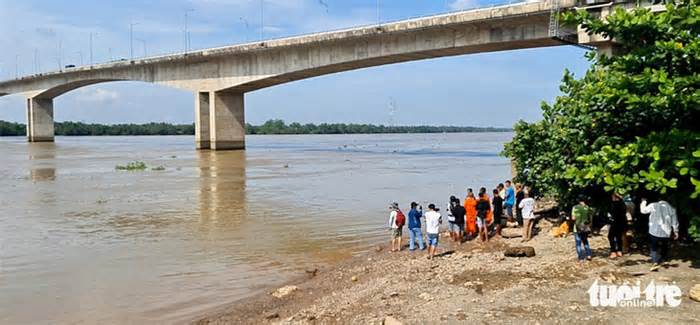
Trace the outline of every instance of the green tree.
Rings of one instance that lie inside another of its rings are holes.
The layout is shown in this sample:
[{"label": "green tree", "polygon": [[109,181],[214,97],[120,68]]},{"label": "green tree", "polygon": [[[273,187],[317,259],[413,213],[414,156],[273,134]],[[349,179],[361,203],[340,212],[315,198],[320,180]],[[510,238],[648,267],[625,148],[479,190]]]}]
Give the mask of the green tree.
[{"label": "green tree", "polygon": [[587,54],[593,65],[580,80],[566,70],[561,87],[563,94],[551,105],[543,103],[543,120],[536,123],[519,122],[515,127],[516,134],[512,142],[506,145],[505,154],[515,162],[520,181],[530,184],[544,193],[554,196],[567,208],[576,194],[584,193],[594,198],[594,204],[602,208],[610,192],[638,197],[659,195],[677,207],[682,221],[693,237],[700,238],[700,174],[700,136],[699,129],[700,90],[700,9],[695,0],[684,0],[666,6],[666,12],[653,13],[646,9],[625,10],[618,9],[604,19],[597,18],[584,11],[566,14],[564,20],[569,23],[582,25],[589,34],[600,34],[615,40],[619,47],[614,56]]}]

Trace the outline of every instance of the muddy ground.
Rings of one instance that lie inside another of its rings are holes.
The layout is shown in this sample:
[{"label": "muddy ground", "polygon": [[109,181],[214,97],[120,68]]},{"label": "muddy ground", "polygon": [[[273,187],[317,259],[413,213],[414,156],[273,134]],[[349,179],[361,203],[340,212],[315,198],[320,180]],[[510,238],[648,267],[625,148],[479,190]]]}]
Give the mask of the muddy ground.
[{"label": "muddy ground", "polygon": [[[573,236],[555,238],[549,234],[552,224],[544,219],[538,222],[539,234],[531,241],[523,245],[520,238],[496,238],[485,244],[473,241],[458,245],[449,242],[447,236],[441,235],[440,257],[428,261],[425,251],[389,253],[385,245],[368,254],[326,269],[310,270],[288,285],[290,293],[279,298],[273,296],[274,288],[196,320],[196,324],[380,324],[392,319],[405,324],[448,323],[590,324],[700,324],[700,303],[690,299],[687,294],[692,286],[700,283],[700,251],[697,246],[674,245],[674,260],[658,272],[649,272],[649,256],[638,252],[613,260],[608,258],[606,230],[591,239],[591,248],[595,251],[593,260],[582,265],[577,262]],[[591,307],[587,290],[596,279],[602,284],[642,283],[642,291],[649,282],[677,284],[683,293],[679,307]],[[503,252],[506,248],[527,245],[535,247],[536,257],[505,258]],[[505,229],[504,235],[517,235],[521,231],[516,228]]]}]

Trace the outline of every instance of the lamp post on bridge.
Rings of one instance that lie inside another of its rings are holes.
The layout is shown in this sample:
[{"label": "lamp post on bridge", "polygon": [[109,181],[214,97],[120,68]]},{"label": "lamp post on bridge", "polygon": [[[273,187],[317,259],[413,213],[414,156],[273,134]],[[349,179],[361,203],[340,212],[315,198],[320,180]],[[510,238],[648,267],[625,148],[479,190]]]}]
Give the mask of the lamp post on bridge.
[{"label": "lamp post on bridge", "polygon": [[130,55],[132,60],[134,59],[133,48],[133,27],[136,25],[138,25],[138,23],[135,23],[131,22],[130,25]]},{"label": "lamp post on bridge", "polygon": [[184,16],[184,53],[187,54],[189,50],[190,46],[190,35],[188,29],[188,23],[189,13],[196,11],[193,9],[185,9]]},{"label": "lamp post on bridge", "polygon": [[99,34],[91,32],[90,31],[89,38],[89,64],[92,65],[94,64],[93,53],[93,37],[99,35]]},{"label": "lamp post on bridge", "polygon": [[260,18],[261,24],[260,22],[261,27],[260,28],[260,41],[263,41],[264,39],[264,0],[260,0]]},{"label": "lamp post on bridge", "polygon": [[35,48],[34,51],[34,73],[37,74],[39,73],[40,69],[40,61],[39,52],[38,48]]},{"label": "lamp post on bridge", "polygon": [[62,63],[62,41],[59,37],[58,39],[57,50],[57,55],[58,69],[60,72],[63,68]]},{"label": "lamp post on bridge", "polygon": [[142,39],[135,39],[138,41],[142,43],[143,47],[143,56],[145,59],[148,55],[147,54],[147,44],[146,40]]},{"label": "lamp post on bridge", "polygon": [[244,23],[245,27],[245,38],[246,42],[249,42],[249,35],[250,31],[249,24],[248,20],[243,17],[239,17],[240,20]]}]

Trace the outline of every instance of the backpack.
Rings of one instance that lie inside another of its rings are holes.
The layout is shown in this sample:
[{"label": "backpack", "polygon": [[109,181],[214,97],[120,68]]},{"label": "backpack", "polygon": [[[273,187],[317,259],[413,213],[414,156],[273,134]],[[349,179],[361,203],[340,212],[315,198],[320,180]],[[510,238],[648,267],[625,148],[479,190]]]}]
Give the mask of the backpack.
[{"label": "backpack", "polygon": [[404,226],[406,222],[406,218],[402,211],[398,210],[397,211],[396,219],[395,221],[396,225],[400,228]]}]

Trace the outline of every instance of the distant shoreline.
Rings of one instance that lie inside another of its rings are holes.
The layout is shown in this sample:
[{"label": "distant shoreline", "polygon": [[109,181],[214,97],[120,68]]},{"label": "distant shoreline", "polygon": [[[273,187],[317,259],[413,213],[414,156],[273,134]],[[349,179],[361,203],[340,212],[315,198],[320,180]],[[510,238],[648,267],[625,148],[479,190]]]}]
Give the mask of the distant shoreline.
[{"label": "distant shoreline", "polygon": [[[292,123],[288,124],[280,120],[271,120],[261,125],[255,126],[250,124],[246,124],[246,134],[253,135],[299,135],[322,134],[326,135],[341,134],[423,134],[446,133],[475,133],[498,132],[512,132],[512,128],[482,127],[456,126],[390,126],[367,124],[324,123],[318,124],[308,124]],[[157,136],[180,135],[195,135],[195,124],[150,123],[144,124],[97,124],[65,121],[67,122],[55,122],[55,136]],[[10,122],[0,120],[0,136],[26,136],[26,124]]]}]

